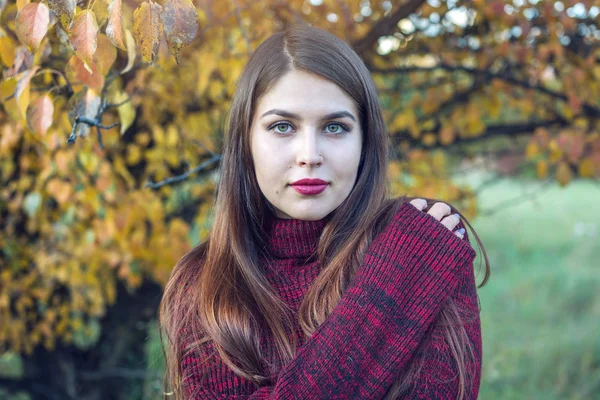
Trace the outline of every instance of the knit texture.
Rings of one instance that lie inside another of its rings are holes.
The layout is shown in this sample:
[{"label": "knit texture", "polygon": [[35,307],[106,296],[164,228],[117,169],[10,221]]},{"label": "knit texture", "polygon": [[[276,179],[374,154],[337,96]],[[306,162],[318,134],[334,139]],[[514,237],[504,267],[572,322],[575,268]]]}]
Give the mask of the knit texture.
[{"label": "knit texture", "polygon": [[[439,319],[440,310],[451,298],[459,308],[469,340],[473,346],[475,359],[468,360],[466,373],[472,377],[472,385],[467,388],[466,399],[476,399],[479,391],[482,355],[480,321],[473,266],[476,254],[467,237],[460,239],[433,217],[406,202],[401,206],[390,224],[372,242],[363,261],[340,301],[324,323],[305,342],[295,317],[294,333],[300,346],[294,359],[278,371],[270,369],[272,362],[267,360],[264,367],[272,379],[270,383],[261,387],[236,375],[214,354],[208,363],[203,363],[198,353],[190,351],[182,359],[184,385],[192,399],[382,399],[401,373],[413,362],[423,360],[424,364],[412,391],[400,398],[413,399],[456,399],[458,392],[457,368]],[[278,294],[290,307],[296,317],[301,301],[322,267],[316,260],[315,254],[319,238],[329,217],[320,220],[272,219],[268,225],[268,259],[264,259],[267,278]],[[273,350],[270,340],[265,336],[262,341],[263,354],[270,355]],[[208,375],[208,382],[201,386],[198,381],[203,373]]]}]

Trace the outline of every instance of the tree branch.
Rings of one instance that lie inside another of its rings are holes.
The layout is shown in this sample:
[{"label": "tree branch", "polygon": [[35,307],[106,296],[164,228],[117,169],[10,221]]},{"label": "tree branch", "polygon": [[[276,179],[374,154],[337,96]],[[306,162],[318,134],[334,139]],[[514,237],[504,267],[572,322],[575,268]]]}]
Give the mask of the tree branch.
[{"label": "tree branch", "polygon": [[180,175],[174,176],[161,181],[156,183],[148,180],[144,187],[150,187],[156,189],[162,186],[181,181],[187,179],[191,175],[204,169],[215,162],[219,161],[223,156],[219,154],[216,154],[210,159],[204,162],[198,166]]},{"label": "tree branch", "polygon": [[392,33],[396,27],[398,22],[413,13],[424,4],[426,0],[407,0],[404,4],[398,7],[391,15],[382,18],[377,21],[366,35],[353,43],[353,47],[356,52],[361,55],[365,53],[380,37],[388,35]]},{"label": "tree branch", "polygon": [[487,129],[478,136],[472,137],[459,138],[454,142],[448,145],[443,145],[438,142],[432,146],[428,146],[422,143],[421,139],[412,137],[410,133],[405,130],[392,134],[392,142],[396,145],[403,141],[409,142],[412,148],[424,148],[429,150],[434,149],[443,148],[447,149],[453,146],[478,142],[487,140],[495,136],[510,136],[515,137],[521,135],[530,135],[537,127],[546,127],[556,125],[562,127],[569,126],[568,122],[561,118],[544,121],[538,121],[523,123],[492,125],[488,125]]}]

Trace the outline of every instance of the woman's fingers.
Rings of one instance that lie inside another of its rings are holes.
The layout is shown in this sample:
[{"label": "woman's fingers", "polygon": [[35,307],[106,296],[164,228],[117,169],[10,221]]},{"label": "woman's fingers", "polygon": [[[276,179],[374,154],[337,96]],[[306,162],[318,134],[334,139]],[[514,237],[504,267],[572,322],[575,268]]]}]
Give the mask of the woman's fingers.
[{"label": "woman's fingers", "polygon": [[433,217],[439,221],[445,216],[449,214],[450,214],[451,210],[450,206],[442,202],[437,202],[429,209],[428,214],[432,215]]},{"label": "woman's fingers", "polygon": [[460,218],[458,214],[452,214],[442,219],[441,223],[445,226],[452,231],[457,226],[460,221]]},{"label": "woman's fingers", "polygon": [[417,198],[419,199],[414,199],[410,201],[410,205],[411,204],[417,208],[418,210],[422,211],[426,208],[427,204],[427,201],[423,199]]},{"label": "woman's fingers", "polygon": [[[437,202],[429,209],[428,214],[429,214],[439,221],[451,231],[458,225],[460,221],[460,217],[457,213],[451,214],[451,210],[450,206],[445,203],[441,202]],[[410,201],[410,203],[419,210],[424,211],[427,207],[427,201],[423,199],[418,198]],[[465,228],[461,228],[453,233],[461,239],[464,238]]]}]

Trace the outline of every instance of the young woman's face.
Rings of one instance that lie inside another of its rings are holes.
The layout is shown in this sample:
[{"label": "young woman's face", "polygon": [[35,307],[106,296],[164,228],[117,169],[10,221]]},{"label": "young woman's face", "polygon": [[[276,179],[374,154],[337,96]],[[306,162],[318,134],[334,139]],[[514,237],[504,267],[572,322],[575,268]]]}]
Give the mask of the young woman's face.
[{"label": "young woman's face", "polygon": [[[258,183],[263,194],[276,210],[276,217],[287,219],[317,220],[325,217],[339,206],[348,196],[355,184],[362,146],[362,130],[355,101],[335,84],[316,75],[301,71],[292,71],[283,76],[259,101],[252,123],[251,132],[251,150]],[[324,180],[327,184],[319,194],[301,193],[302,187],[297,189],[291,184],[304,178]]]}]

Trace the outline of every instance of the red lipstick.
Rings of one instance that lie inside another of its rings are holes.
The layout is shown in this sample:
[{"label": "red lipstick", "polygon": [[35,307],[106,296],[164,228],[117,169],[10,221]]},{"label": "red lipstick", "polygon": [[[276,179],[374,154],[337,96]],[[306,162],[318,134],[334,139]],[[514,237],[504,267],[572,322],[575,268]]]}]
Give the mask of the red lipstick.
[{"label": "red lipstick", "polygon": [[313,179],[305,178],[292,183],[291,186],[297,191],[302,194],[307,195],[315,195],[320,193],[324,191],[328,186],[328,182],[320,179]]}]

